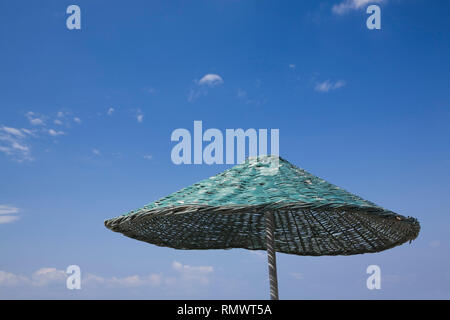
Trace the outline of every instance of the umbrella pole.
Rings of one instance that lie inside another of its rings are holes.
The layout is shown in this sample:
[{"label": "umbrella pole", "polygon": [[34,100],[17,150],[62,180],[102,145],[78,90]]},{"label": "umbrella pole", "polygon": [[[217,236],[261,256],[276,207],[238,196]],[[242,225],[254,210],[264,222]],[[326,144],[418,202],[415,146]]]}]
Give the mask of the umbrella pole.
[{"label": "umbrella pole", "polygon": [[272,212],[265,212],[266,230],[266,242],[268,261],[269,278],[270,286],[270,296],[271,300],[278,300],[278,286],[277,277],[276,262],[275,239],[275,227],[274,216]]}]

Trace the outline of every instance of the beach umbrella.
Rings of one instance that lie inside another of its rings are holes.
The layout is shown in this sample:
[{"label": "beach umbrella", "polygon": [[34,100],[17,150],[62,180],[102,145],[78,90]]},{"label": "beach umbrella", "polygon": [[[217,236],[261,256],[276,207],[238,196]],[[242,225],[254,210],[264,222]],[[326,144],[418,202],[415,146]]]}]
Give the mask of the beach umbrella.
[{"label": "beach umbrella", "polygon": [[261,156],[252,158],[217,175],[201,181],[143,207],[118,217],[105,221],[105,226],[111,230],[132,238],[160,246],[178,249],[220,249],[243,248],[251,250],[267,250],[271,299],[278,299],[278,290],[276,266],[276,252],[306,256],[339,255],[349,255],[379,252],[412,240],[418,236],[420,225],[416,219],[400,215],[350,193],[293,165],[287,161],[277,156]]}]

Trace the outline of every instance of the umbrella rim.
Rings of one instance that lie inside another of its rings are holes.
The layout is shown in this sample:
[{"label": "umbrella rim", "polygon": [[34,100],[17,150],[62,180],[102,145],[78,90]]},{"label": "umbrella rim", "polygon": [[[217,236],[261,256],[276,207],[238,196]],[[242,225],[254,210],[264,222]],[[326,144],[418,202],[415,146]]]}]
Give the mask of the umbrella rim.
[{"label": "umbrella rim", "polygon": [[[143,209],[113,218],[108,219],[104,221],[105,226],[112,231],[121,232],[119,227],[122,223],[135,222],[140,219],[155,218],[162,216],[167,216],[191,213],[199,213],[214,212],[218,214],[240,214],[244,213],[259,214],[264,214],[265,212],[283,210],[296,210],[303,209],[329,211],[343,211],[366,214],[369,218],[373,216],[378,218],[395,219],[402,222],[414,224],[419,224],[417,219],[412,217],[407,217],[379,207],[373,206],[363,206],[349,205],[342,203],[331,203],[318,205],[299,201],[297,202],[284,202],[260,204],[211,206],[212,205],[192,204],[188,204],[160,207],[162,208]],[[415,236],[412,240],[416,238],[419,232]]]},{"label": "umbrella rim", "polygon": [[150,209],[151,210],[143,210],[114,218],[105,220],[105,226],[112,231],[121,233],[128,237],[162,247],[166,247],[181,250],[241,249],[254,250],[265,250],[265,247],[257,248],[250,248],[243,246],[222,246],[215,248],[190,248],[186,246],[182,246],[176,247],[169,245],[147,241],[145,237],[141,238],[121,227],[121,225],[132,222],[136,223],[142,220],[174,215],[198,213],[211,213],[212,210],[219,214],[237,214],[250,213],[263,215],[267,211],[285,210],[294,209],[320,209],[323,211],[331,210],[335,211],[345,211],[349,213],[355,213],[364,214],[368,217],[379,218],[390,220],[403,223],[410,228],[411,232],[407,234],[401,239],[388,245],[367,250],[355,251],[349,251],[343,250],[332,253],[308,252],[285,252],[282,250],[275,250],[280,253],[293,254],[303,256],[324,256],[351,255],[380,252],[400,245],[406,242],[416,239],[420,231],[420,225],[417,219],[403,216],[379,207],[361,206],[351,206],[343,204],[330,204],[318,206],[314,206],[310,204],[301,202],[285,203],[261,205],[236,205],[214,206],[191,204]]}]

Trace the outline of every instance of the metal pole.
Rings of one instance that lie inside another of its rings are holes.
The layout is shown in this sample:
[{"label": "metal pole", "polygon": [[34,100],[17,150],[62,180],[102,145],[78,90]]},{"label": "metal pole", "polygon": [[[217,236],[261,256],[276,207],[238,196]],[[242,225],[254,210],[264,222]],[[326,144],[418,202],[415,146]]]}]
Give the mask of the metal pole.
[{"label": "metal pole", "polygon": [[276,262],[275,239],[275,225],[274,216],[272,212],[265,212],[266,230],[266,241],[268,261],[268,265],[270,286],[270,296],[271,300],[278,300],[278,287],[276,266]]}]

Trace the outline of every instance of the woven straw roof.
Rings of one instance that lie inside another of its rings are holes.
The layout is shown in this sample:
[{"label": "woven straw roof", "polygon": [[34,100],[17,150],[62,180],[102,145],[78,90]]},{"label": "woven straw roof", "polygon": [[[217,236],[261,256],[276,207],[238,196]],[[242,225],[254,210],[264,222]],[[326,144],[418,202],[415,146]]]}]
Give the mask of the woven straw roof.
[{"label": "woven straw roof", "polygon": [[323,180],[291,164],[284,159],[273,156],[267,156],[245,160],[245,162],[208,179],[201,181],[150,204],[121,216],[105,221],[106,227],[129,237],[157,245],[181,249],[215,249],[244,248],[254,250],[266,250],[264,212],[269,210],[274,213],[275,223],[275,249],[279,252],[302,255],[347,255],[381,251],[415,239],[418,235],[420,226],[416,219],[402,216],[382,208]]}]

